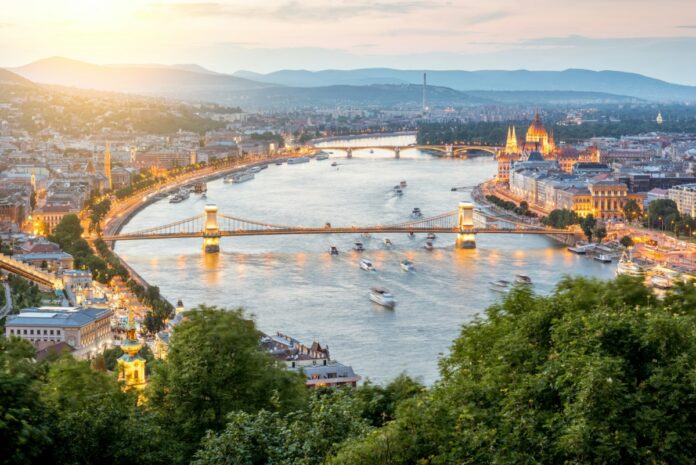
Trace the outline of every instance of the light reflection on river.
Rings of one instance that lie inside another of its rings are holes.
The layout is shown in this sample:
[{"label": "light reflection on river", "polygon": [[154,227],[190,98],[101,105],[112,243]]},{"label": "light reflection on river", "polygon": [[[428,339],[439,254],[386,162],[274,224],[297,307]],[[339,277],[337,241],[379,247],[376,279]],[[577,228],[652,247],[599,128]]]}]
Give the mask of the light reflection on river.
[{"label": "light reflection on river", "polygon": [[[171,302],[181,298],[187,307],[203,303],[227,307],[241,306],[255,315],[258,326],[265,332],[282,331],[310,344],[314,339],[329,345],[333,357],[352,366],[361,375],[382,383],[404,371],[430,384],[437,379],[437,355],[446,351],[462,325],[500,297],[487,284],[498,279],[512,280],[517,272],[531,276],[539,292],[548,292],[565,272],[607,278],[613,274],[614,267],[572,255],[546,237],[513,235],[478,236],[476,250],[455,250],[453,236],[439,236],[434,251],[423,250],[424,237],[391,236],[395,248],[386,251],[382,244],[383,235],[364,242],[367,249],[362,255],[351,250],[355,235],[332,236],[264,236],[222,239],[220,255],[203,254],[201,239],[129,242],[117,243],[117,250],[149,283],[156,284]],[[495,163],[490,157],[465,160],[438,159],[414,150],[402,150],[400,160],[394,160],[391,151],[355,151],[351,160],[332,154],[332,159],[297,165],[271,166],[246,183],[237,185],[209,182],[207,201],[194,194],[185,202],[170,205],[165,199],[143,210],[124,228],[124,232],[161,225],[202,213],[205,202],[217,204],[221,213],[270,223],[307,226],[388,224],[408,220],[412,207],[420,207],[426,217],[455,209],[459,201],[469,199],[468,192],[450,192],[452,186],[472,186],[494,175]],[[385,310],[368,301],[369,288],[375,285],[388,287],[399,301],[396,311]],[[359,269],[360,256],[370,257],[378,271],[370,274]],[[402,197],[394,197],[390,188],[403,179],[409,183]],[[407,257],[417,266],[414,273],[402,273],[398,262]],[[379,141],[381,145],[404,144],[404,137]],[[334,243],[342,253],[335,258],[326,250]]]}]

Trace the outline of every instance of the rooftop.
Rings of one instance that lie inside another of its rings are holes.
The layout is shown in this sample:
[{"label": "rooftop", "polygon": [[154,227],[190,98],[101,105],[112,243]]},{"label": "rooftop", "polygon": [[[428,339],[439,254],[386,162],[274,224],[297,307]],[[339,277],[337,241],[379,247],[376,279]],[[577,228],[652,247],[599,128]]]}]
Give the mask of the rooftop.
[{"label": "rooftop", "polygon": [[33,307],[24,309],[17,315],[11,315],[7,317],[5,327],[12,327],[28,326],[37,327],[57,327],[64,328],[68,327],[79,328],[98,320],[111,315],[112,311],[108,309],[75,307]]}]

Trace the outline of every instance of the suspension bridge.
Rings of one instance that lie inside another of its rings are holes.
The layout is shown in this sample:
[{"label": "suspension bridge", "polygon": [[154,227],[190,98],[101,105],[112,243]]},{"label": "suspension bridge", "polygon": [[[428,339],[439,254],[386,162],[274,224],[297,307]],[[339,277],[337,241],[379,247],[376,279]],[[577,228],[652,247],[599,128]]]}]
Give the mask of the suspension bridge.
[{"label": "suspension bridge", "polygon": [[501,147],[476,144],[413,144],[400,146],[392,145],[367,145],[363,146],[335,145],[316,146],[316,148],[325,151],[340,151],[345,152],[347,158],[352,158],[352,152],[355,150],[388,150],[394,153],[395,158],[400,158],[401,151],[408,150],[420,150],[438,152],[447,157],[460,157],[470,152],[486,152],[495,156]]},{"label": "suspension bridge", "polygon": [[323,226],[291,226],[274,224],[240,218],[219,213],[216,205],[207,205],[203,214],[164,225],[141,230],[104,236],[103,240],[108,242],[142,240],[188,238],[202,238],[205,252],[210,253],[219,252],[220,237],[252,236],[336,234],[430,233],[456,234],[456,246],[462,248],[476,248],[475,238],[477,234],[523,234],[573,236],[574,232],[563,229],[548,228],[504,220],[504,228],[494,224],[490,225],[488,220],[499,221],[494,217],[478,211],[479,223],[486,223],[477,227],[474,220],[474,204],[467,202],[461,202],[456,210],[429,217],[415,218],[410,221],[392,224],[364,226],[337,226],[327,223]]}]

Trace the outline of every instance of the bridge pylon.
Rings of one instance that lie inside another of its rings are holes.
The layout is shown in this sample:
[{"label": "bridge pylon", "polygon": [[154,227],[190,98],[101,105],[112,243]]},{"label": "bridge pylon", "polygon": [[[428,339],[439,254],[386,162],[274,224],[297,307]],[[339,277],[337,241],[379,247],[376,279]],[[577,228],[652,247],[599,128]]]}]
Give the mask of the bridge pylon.
[{"label": "bridge pylon", "polygon": [[352,150],[351,148],[347,148],[346,153],[346,157],[350,159],[351,157],[352,159]]},{"label": "bridge pylon", "polygon": [[473,203],[467,202],[460,202],[458,208],[458,232],[456,241],[456,245],[458,248],[471,249],[476,248],[475,232],[473,232],[474,226],[474,207]]},{"label": "bridge pylon", "polygon": [[446,156],[448,157],[452,157],[454,153],[453,145],[452,144],[449,144],[445,145]]},{"label": "bridge pylon", "polygon": [[203,244],[205,253],[218,253],[220,249],[219,244],[221,235],[217,218],[218,206],[210,204],[205,206],[205,223],[203,233]]},{"label": "bridge pylon", "polygon": [[394,148],[395,159],[400,159],[400,146],[399,148],[398,146]]}]

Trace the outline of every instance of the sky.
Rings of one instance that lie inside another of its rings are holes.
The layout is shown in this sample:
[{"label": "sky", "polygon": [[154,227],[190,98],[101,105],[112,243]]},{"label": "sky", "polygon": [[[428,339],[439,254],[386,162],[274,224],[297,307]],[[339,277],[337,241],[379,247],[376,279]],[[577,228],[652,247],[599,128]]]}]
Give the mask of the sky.
[{"label": "sky", "polygon": [[205,0],[201,1],[97,0],[0,0],[0,66],[11,67],[54,55],[102,64],[128,63],[169,64],[195,63],[220,73],[241,70],[267,72],[279,69],[347,69],[369,67],[389,67],[407,69],[509,69],[558,70],[570,68],[605,69],[635,72],[677,83],[696,85],[696,0],[469,0]]}]

